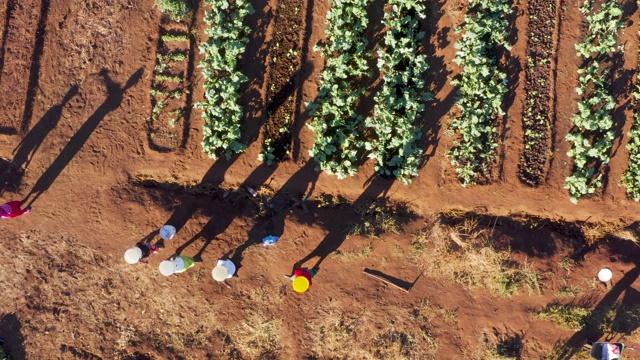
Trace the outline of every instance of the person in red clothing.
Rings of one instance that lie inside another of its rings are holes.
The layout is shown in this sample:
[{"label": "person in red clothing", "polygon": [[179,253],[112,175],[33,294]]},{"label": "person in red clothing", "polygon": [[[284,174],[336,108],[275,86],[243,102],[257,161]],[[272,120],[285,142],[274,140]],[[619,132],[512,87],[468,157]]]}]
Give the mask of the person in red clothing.
[{"label": "person in red clothing", "polygon": [[0,218],[7,219],[11,219],[30,212],[32,210],[28,207],[23,210],[21,207],[22,201],[12,201],[4,204],[0,206]]},{"label": "person in red clothing", "polygon": [[307,292],[312,284],[312,279],[317,273],[317,269],[296,268],[292,277],[291,278],[293,287],[296,292],[301,293]]}]

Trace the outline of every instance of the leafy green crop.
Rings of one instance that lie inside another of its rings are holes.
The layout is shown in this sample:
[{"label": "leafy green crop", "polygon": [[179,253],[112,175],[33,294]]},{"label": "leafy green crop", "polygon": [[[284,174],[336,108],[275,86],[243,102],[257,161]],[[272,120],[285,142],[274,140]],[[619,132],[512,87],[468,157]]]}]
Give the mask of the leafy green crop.
[{"label": "leafy green crop", "polygon": [[[626,188],[628,196],[635,201],[640,201],[640,111],[638,111],[638,103],[640,100],[640,86],[637,85],[633,92],[633,95],[635,99],[635,120],[631,130],[628,134],[629,138],[629,142],[626,147],[629,152],[628,168],[623,175],[622,182]],[[638,70],[640,73],[640,65]]]},{"label": "leafy green crop", "polygon": [[403,0],[389,0],[392,10],[385,14],[383,24],[389,28],[384,37],[384,50],[378,50],[378,67],[384,74],[384,84],[375,97],[374,117],[367,119],[367,126],[374,130],[376,138],[369,146],[372,151],[369,156],[377,160],[376,170],[383,175],[396,177],[406,184],[411,182],[412,177],[417,176],[422,150],[414,145],[420,137],[421,130],[416,123],[419,116],[424,110],[426,101],[432,99],[432,95],[425,91],[425,82],[423,77],[428,68],[426,56],[420,53],[420,42],[426,33],[419,31],[419,19],[425,17],[425,5],[419,2]]},{"label": "leafy green crop", "polygon": [[368,43],[364,34],[368,23],[366,8],[373,0],[334,0],[327,15],[326,44],[322,46],[322,56],[327,58],[325,68],[321,75],[319,91],[316,101],[307,104],[313,119],[308,126],[316,132],[314,145],[309,153],[318,162],[320,169],[341,179],[353,175],[357,172],[355,165],[359,153],[365,150],[365,143],[361,138],[364,125],[364,117],[356,113],[355,109],[358,101],[365,92],[365,88],[354,86],[370,73],[367,61],[373,54],[365,49]]},{"label": "leafy green crop", "polygon": [[621,7],[616,0],[610,0],[603,4],[599,12],[593,12],[593,0],[586,0],[580,11],[585,13],[590,34],[586,37],[582,43],[575,45],[577,54],[585,59],[585,66],[579,69],[579,87],[575,90],[582,97],[578,104],[578,111],[572,119],[576,129],[568,134],[565,138],[572,143],[572,149],[566,154],[574,159],[575,164],[573,174],[566,178],[565,188],[569,190],[571,197],[571,202],[577,203],[579,198],[587,194],[594,194],[602,185],[602,174],[599,167],[608,164],[610,160],[610,151],[612,147],[614,138],[612,112],[616,105],[616,99],[608,92],[606,77],[608,70],[601,70],[601,64],[595,59],[605,54],[622,50],[617,44],[617,32],[625,25],[619,20],[622,13]]},{"label": "leafy green crop", "polygon": [[496,49],[501,46],[509,50],[511,49],[507,37],[508,21],[506,16],[512,12],[508,0],[469,0],[469,10],[465,18],[465,23],[462,29],[464,33],[461,40],[456,44],[457,52],[454,62],[464,68],[461,76],[451,83],[458,88],[457,106],[462,114],[451,123],[452,130],[458,131],[460,138],[449,153],[463,187],[475,184],[479,173],[487,173],[496,156],[497,140],[497,131],[496,122],[498,117],[503,115],[503,97],[507,90],[507,76],[497,68]]},{"label": "leafy green crop", "polygon": [[189,14],[193,10],[194,6],[193,0],[155,0],[155,5],[164,13],[168,14],[172,20],[176,21],[180,21],[185,19]]},{"label": "leafy green crop", "polygon": [[197,103],[195,107],[203,109],[204,126],[203,149],[211,158],[216,158],[223,154],[228,158],[235,154],[244,150],[246,146],[240,142],[241,134],[241,121],[243,117],[243,109],[239,102],[239,87],[249,79],[239,71],[239,58],[244,53],[250,30],[244,23],[245,17],[255,11],[249,2],[245,0],[205,0],[206,3],[212,6],[211,10],[206,12],[204,21],[210,26],[204,32],[210,37],[200,45],[200,52],[205,55],[200,64],[205,81],[204,88],[205,102]]}]

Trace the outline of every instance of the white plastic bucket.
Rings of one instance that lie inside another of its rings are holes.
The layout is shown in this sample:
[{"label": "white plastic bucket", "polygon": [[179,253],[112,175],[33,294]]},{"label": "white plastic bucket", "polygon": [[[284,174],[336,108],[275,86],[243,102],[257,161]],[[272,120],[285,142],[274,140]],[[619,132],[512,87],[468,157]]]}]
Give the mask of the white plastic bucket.
[{"label": "white plastic bucket", "polygon": [[162,261],[159,265],[159,270],[161,274],[165,276],[169,276],[173,274],[175,271],[175,265],[173,261],[169,260],[164,260],[166,261]]},{"label": "white plastic bucket", "polygon": [[603,282],[607,282],[611,280],[612,278],[612,271],[608,268],[602,268],[598,273],[598,279]]},{"label": "white plastic bucket", "polygon": [[176,229],[174,226],[170,225],[165,225],[160,228],[160,235],[162,239],[166,241],[169,240],[174,237],[176,233]]},{"label": "white plastic bucket", "polygon": [[236,268],[235,264],[229,260],[219,260],[216,267],[212,271],[212,276],[214,280],[220,282],[232,277],[235,274]]},{"label": "white plastic bucket", "polygon": [[142,251],[139,247],[134,247],[129,249],[125,251],[124,257],[125,261],[129,264],[135,264],[139,262],[142,257]]},{"label": "white plastic bucket", "polygon": [[227,278],[228,274],[228,272],[227,268],[223,265],[217,265],[212,271],[212,276],[214,280],[219,282],[223,281]]}]

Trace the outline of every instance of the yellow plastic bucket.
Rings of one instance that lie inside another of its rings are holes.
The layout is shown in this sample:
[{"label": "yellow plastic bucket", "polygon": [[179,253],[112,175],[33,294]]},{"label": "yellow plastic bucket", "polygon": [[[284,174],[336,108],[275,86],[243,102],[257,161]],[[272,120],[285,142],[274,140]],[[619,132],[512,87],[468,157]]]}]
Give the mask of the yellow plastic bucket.
[{"label": "yellow plastic bucket", "polygon": [[300,293],[304,293],[305,292],[309,289],[309,285],[310,285],[309,281],[306,277],[302,276],[297,276],[293,281],[293,288],[296,292]]}]

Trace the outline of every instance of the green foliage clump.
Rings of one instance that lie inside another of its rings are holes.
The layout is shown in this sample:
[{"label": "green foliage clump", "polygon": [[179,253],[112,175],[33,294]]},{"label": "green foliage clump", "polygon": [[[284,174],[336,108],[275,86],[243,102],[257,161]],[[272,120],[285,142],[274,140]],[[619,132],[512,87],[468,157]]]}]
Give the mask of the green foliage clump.
[{"label": "green foliage clump", "polygon": [[195,105],[203,111],[202,115],[204,122],[203,151],[215,159],[224,154],[227,158],[246,149],[246,145],[241,142],[241,123],[244,113],[243,108],[239,102],[241,85],[249,80],[239,69],[239,59],[245,51],[251,29],[243,23],[246,16],[255,12],[252,6],[247,0],[235,0],[232,7],[229,1],[223,0],[205,0],[206,3],[212,6],[211,10],[206,12],[204,20],[209,27],[204,31],[209,37],[207,41],[202,43],[199,48],[204,57],[199,66],[205,79],[204,88],[204,101]]},{"label": "green foliage clump", "polygon": [[[640,111],[636,110],[634,124],[631,130],[628,134],[630,140],[626,147],[629,152],[628,168],[623,175],[622,179],[622,183],[626,187],[628,196],[635,201],[640,201]],[[640,100],[640,86],[637,85],[632,94],[634,96],[636,103],[635,109],[638,109],[638,103]]]},{"label": "green foliage clump", "polygon": [[359,100],[366,90],[365,86],[356,86],[371,73],[367,62],[372,56],[372,52],[367,50],[366,30],[368,23],[367,8],[373,0],[342,0],[333,2],[327,15],[326,44],[321,47],[322,56],[326,58],[325,68],[321,75],[319,92],[315,101],[307,105],[313,120],[307,125],[316,133],[315,142],[309,153],[319,164],[320,169],[341,179],[356,174],[357,170],[355,164],[359,157],[365,150],[366,145],[362,138],[365,122],[364,117],[358,114],[355,110]]},{"label": "green foliage clump", "polygon": [[463,68],[461,75],[451,83],[458,88],[457,106],[462,114],[451,123],[451,129],[459,133],[459,138],[449,153],[458,176],[463,186],[468,186],[476,183],[480,174],[487,174],[492,163],[496,158],[496,154],[498,130],[496,124],[499,116],[504,116],[503,98],[507,90],[507,74],[498,68],[497,49],[502,48],[510,50],[507,30],[509,26],[508,16],[512,11],[507,0],[469,0],[469,11],[465,17],[465,22],[462,28],[464,32],[462,39],[454,46],[458,49],[454,62]]},{"label": "green foliage clump", "polygon": [[155,0],[155,5],[160,11],[169,15],[173,21],[181,21],[185,19],[194,9],[194,5],[193,0]]},{"label": "green foliage clump", "polygon": [[389,0],[392,10],[386,13],[383,22],[389,28],[384,37],[384,50],[378,50],[378,67],[384,74],[384,85],[375,97],[374,117],[367,119],[367,126],[373,128],[376,137],[371,146],[371,157],[377,160],[376,170],[382,175],[394,177],[408,185],[413,177],[417,176],[423,150],[416,146],[422,131],[416,122],[424,111],[426,102],[432,98],[432,94],[425,90],[426,84],[423,77],[428,68],[426,55],[420,53],[421,39],[425,36],[425,32],[419,30],[419,20],[425,18],[426,7],[423,3],[403,0]]},{"label": "green foliage clump", "polygon": [[590,309],[575,305],[567,304],[561,304],[553,303],[548,305],[533,316],[539,319],[547,320],[552,322],[567,330],[575,331],[579,331],[588,324],[591,318],[592,312]]},{"label": "green foliage clump", "polygon": [[585,195],[595,193],[602,185],[602,176],[601,167],[609,163],[611,150],[615,136],[613,129],[613,121],[612,112],[616,106],[616,101],[609,90],[609,84],[606,77],[608,70],[602,70],[599,61],[603,56],[621,50],[617,43],[617,33],[625,24],[619,19],[623,13],[621,5],[615,0],[609,0],[603,4],[599,11],[595,11],[593,6],[594,0],[586,0],[580,10],[586,17],[590,34],[585,38],[583,42],[575,46],[578,55],[584,59],[584,66],[578,70],[579,78],[579,87],[575,90],[582,97],[578,104],[578,111],[572,119],[576,129],[568,134],[565,138],[572,143],[572,149],[566,154],[574,159],[574,169],[572,174],[566,178],[565,188],[569,190],[571,197],[571,202],[577,203],[579,198]]}]

